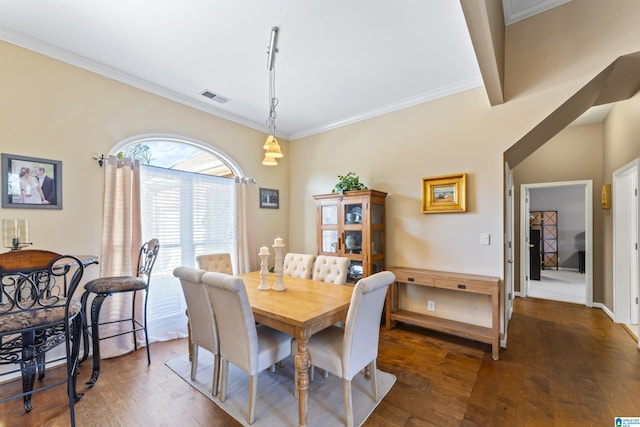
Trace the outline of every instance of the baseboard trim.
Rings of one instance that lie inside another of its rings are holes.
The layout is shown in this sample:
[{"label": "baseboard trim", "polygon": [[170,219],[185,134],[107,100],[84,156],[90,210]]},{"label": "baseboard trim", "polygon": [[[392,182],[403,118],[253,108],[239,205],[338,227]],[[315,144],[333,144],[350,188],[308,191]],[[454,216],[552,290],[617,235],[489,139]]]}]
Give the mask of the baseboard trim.
[{"label": "baseboard trim", "polygon": [[639,339],[638,341],[638,336],[631,330],[627,324],[623,323],[621,323],[622,326],[629,335],[633,338],[635,342],[640,343]]}]

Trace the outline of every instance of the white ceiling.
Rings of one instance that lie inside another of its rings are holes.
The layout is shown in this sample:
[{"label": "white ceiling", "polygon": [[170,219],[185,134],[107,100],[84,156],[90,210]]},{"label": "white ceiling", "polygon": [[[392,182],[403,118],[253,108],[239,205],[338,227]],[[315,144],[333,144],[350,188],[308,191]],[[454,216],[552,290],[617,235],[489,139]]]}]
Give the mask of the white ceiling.
[{"label": "white ceiling", "polygon": [[[267,49],[272,26],[279,26],[278,52],[276,56],[277,133],[284,138],[294,139],[483,85],[459,1],[449,0],[269,0],[0,0],[0,38],[157,94],[262,131],[267,131],[268,95]],[[568,0],[504,0],[505,22],[513,22]],[[206,89],[229,99],[226,104],[219,104],[200,95]]]}]

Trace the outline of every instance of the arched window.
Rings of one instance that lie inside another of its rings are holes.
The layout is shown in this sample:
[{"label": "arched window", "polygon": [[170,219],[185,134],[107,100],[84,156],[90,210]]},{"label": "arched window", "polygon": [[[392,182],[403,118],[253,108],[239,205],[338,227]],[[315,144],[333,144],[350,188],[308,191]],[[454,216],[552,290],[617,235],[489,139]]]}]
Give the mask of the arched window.
[{"label": "arched window", "polygon": [[243,175],[238,166],[227,156],[201,142],[174,136],[156,136],[150,135],[131,138],[115,146],[111,153],[140,159],[142,234],[143,241],[156,237],[160,240],[161,248],[155,267],[149,295],[148,316],[150,341],[160,341],[186,336],[185,303],[179,281],[172,274],[174,268],[181,265],[196,267],[196,255],[223,252],[234,254],[236,242],[234,190],[235,178]]}]

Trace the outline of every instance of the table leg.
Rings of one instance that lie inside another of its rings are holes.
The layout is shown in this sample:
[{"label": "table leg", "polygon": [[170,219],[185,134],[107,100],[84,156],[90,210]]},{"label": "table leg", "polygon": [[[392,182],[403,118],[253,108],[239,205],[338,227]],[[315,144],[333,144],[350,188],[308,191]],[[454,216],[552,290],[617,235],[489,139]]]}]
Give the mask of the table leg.
[{"label": "table leg", "polygon": [[298,392],[299,426],[302,427],[307,427],[307,408],[309,377],[309,369],[311,365],[311,360],[308,347],[309,337],[306,331],[296,331],[295,336],[297,343],[297,351],[294,360],[298,379],[297,384]]}]

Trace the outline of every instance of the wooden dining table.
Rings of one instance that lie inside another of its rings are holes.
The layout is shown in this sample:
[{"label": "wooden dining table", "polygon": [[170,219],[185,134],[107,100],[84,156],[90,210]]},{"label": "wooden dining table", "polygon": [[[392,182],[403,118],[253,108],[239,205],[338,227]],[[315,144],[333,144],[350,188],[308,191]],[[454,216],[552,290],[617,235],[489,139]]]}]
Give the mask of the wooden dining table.
[{"label": "wooden dining table", "polygon": [[[287,276],[283,277],[285,291],[257,290],[260,283],[259,271],[239,275],[244,281],[250,303],[256,321],[272,328],[291,334],[297,341],[297,351],[294,357],[295,365],[298,375],[298,381],[297,385],[299,396],[298,405],[299,427],[307,426],[307,408],[309,377],[309,369],[311,365],[311,360],[308,345],[311,336],[339,321],[345,321],[353,290],[353,286],[342,286],[324,282]],[[270,275],[269,279],[271,286],[275,280],[274,276]]]}]

